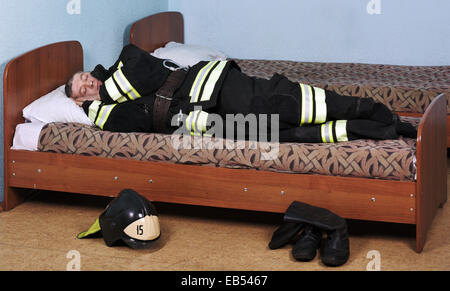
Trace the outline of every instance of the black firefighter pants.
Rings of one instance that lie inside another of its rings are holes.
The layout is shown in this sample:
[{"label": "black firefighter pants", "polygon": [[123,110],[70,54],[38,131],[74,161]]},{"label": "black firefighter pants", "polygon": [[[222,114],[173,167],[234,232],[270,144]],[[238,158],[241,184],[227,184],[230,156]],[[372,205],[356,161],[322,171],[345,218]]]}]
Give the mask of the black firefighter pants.
[{"label": "black firefighter pants", "polygon": [[398,116],[390,111],[384,104],[378,103],[370,98],[362,98],[350,96],[343,96],[331,91],[291,81],[282,75],[276,74],[269,80],[249,76],[236,70],[231,70],[228,75],[225,84],[222,89],[219,113],[268,114],[279,114],[279,141],[304,142],[334,142],[361,139],[396,139],[399,135],[397,131]]}]

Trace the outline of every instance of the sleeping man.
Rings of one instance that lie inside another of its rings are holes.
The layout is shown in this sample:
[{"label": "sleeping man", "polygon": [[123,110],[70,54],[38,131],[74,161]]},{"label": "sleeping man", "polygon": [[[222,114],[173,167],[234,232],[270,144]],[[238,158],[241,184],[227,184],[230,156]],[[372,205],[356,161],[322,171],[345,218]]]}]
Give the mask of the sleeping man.
[{"label": "sleeping man", "polygon": [[[265,132],[260,128],[277,129],[279,141],[304,142],[337,142],[358,139],[395,139],[402,135],[407,137],[416,138],[416,129],[408,123],[401,122],[397,114],[392,113],[386,106],[371,99],[339,95],[334,92],[304,84],[290,81],[284,76],[275,73],[271,79],[251,77],[243,73],[234,61],[203,61],[189,68],[181,68],[168,60],[157,59],[134,45],[127,45],[123,49],[117,61],[107,70],[101,65],[97,65],[92,72],[78,72],[69,79],[66,85],[66,94],[81,106],[95,125],[104,130],[123,132],[150,132],[171,133],[181,128],[194,135],[208,134],[210,129],[218,122],[217,117],[223,118],[223,128],[237,127],[235,119],[228,123],[229,116],[244,116],[246,121],[255,121],[259,133]],[[251,138],[244,128],[245,138]],[[263,124],[261,116],[268,117]],[[249,122],[239,126],[249,127]]]}]

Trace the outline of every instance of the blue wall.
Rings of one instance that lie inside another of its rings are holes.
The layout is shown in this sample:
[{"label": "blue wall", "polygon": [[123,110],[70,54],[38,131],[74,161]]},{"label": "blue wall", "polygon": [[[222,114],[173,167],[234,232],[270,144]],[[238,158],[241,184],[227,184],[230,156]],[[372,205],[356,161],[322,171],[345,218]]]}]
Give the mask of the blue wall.
[{"label": "blue wall", "polygon": [[[0,109],[1,115],[0,128],[3,128],[3,72],[6,65],[11,59],[32,49],[54,42],[68,40],[79,40],[84,47],[84,63],[86,69],[91,70],[96,64],[101,63],[107,65],[114,62],[123,46],[128,40],[129,28],[134,21],[151,14],[168,10],[168,0],[94,0],[57,0],[0,0],[1,15],[0,20],[0,66],[1,78],[0,83],[1,101]],[[1,135],[0,170],[0,201],[3,201],[3,130]],[[79,2],[79,12],[77,6],[67,5]]]},{"label": "blue wall", "polygon": [[[185,19],[186,43],[208,45],[220,49],[229,56],[238,58],[279,59],[327,62],[354,62],[411,65],[450,65],[450,22],[449,18],[450,0],[280,0],[197,0],[193,1],[177,0],[169,0],[169,9],[182,12]],[[378,5],[368,5],[371,1],[376,4],[380,3],[378,12]]]}]

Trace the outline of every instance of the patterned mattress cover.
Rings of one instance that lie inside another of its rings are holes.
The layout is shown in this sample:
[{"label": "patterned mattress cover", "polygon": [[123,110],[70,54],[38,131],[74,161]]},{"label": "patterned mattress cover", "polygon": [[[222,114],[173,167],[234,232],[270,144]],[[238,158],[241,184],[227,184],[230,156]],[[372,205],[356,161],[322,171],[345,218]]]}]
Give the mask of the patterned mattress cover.
[{"label": "patterned mattress cover", "polygon": [[[347,63],[333,63],[301,62],[274,60],[245,60],[235,59],[244,73],[263,78],[269,78],[276,72],[284,75],[293,81],[297,81],[337,92],[342,95],[346,95],[362,97],[369,97],[388,106],[392,111],[403,112],[424,113],[433,98],[442,93],[447,93],[445,97],[450,98],[450,66],[408,66]],[[447,102],[447,112],[450,113],[450,102]]]},{"label": "patterned mattress cover", "polygon": [[[271,145],[272,153],[279,153],[271,159],[264,159],[263,154],[268,152],[264,147],[246,142],[241,146],[235,143],[230,147],[226,144],[227,140],[221,139],[212,139],[199,144],[194,140],[190,147],[186,149],[177,149],[172,139],[172,135],[148,133],[122,133],[103,131],[97,128],[77,123],[51,123],[44,126],[40,134],[38,146],[39,151],[140,160],[145,161],[152,161],[220,167],[263,170],[290,173],[302,173],[345,176],[386,179],[391,180],[414,181],[416,172],[415,161],[416,139],[401,138],[397,140],[360,140],[330,144],[298,143],[280,143],[278,147]],[[403,118],[417,126],[419,118]]]}]

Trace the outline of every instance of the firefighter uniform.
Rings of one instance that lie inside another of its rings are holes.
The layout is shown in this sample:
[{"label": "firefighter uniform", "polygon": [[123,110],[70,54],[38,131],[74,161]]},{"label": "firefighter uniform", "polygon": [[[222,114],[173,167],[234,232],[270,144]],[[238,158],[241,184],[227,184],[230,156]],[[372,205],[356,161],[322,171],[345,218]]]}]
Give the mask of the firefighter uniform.
[{"label": "firefighter uniform", "polygon": [[[414,128],[399,121],[397,115],[392,113],[386,106],[369,98],[342,96],[330,91],[300,83],[292,82],[284,76],[276,74],[269,80],[249,76],[243,73],[234,61],[202,61],[186,70],[180,83],[174,88],[171,96],[163,96],[157,93],[173,73],[172,63],[154,57],[133,45],[127,45],[123,49],[117,62],[107,70],[99,64],[91,74],[104,83],[100,88],[101,101],[87,101],[83,103],[83,108],[91,120],[103,130],[126,132],[158,132],[171,133],[179,127],[171,125],[172,117],[181,114],[185,117],[182,121],[185,128],[193,134],[205,134],[211,125],[210,117],[213,113],[225,118],[227,114],[254,114],[258,116],[262,114],[269,116],[277,114],[279,118],[279,141],[308,142],[337,142],[362,138],[385,139],[395,139],[400,134],[414,137],[416,133]],[[166,105],[162,119],[154,121],[155,112],[158,101],[165,101]]]}]

